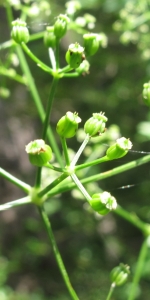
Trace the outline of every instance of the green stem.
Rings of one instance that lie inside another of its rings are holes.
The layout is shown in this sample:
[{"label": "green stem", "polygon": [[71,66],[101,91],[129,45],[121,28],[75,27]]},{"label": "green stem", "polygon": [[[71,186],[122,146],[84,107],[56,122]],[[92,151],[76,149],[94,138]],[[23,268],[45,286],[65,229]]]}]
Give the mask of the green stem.
[{"label": "green stem", "polygon": [[60,271],[67,288],[69,293],[71,297],[71,299],[75,300],[79,300],[79,299],[71,284],[70,280],[65,267],[62,259],[58,248],[56,243],[55,239],[51,226],[51,224],[45,211],[43,205],[42,207],[38,207],[39,212],[43,222],[45,228],[52,246],[53,252],[58,265]]},{"label": "green stem", "polygon": [[31,188],[30,185],[29,185],[18,179],[14,176],[4,170],[5,169],[0,168],[0,176],[4,177],[6,179],[12,183],[13,184],[17,186],[21,189],[26,193],[29,194]]},{"label": "green stem", "polygon": [[35,62],[36,62],[39,67],[45,71],[51,74],[52,76],[53,74],[53,70],[45,64],[34,55],[24,42],[22,42],[21,45],[23,49],[30,58]]},{"label": "green stem", "polygon": [[[42,139],[44,140],[46,139],[47,131],[49,124],[50,116],[53,102],[57,86],[58,80],[59,79],[54,77],[52,83],[49,97],[47,106],[45,120],[43,126]],[[41,182],[41,172],[42,168],[40,166],[37,171],[36,180],[36,184],[35,182],[36,187],[39,187]]]},{"label": "green stem", "polygon": [[87,134],[84,140],[79,149],[75,155],[71,163],[71,166],[74,167],[75,166],[83,151],[88,143],[90,139],[90,136]]},{"label": "green stem", "polygon": [[6,67],[0,66],[0,74],[4,76],[8,76],[7,77],[12,79],[22,84],[23,84],[27,85],[27,81],[26,78],[23,77],[17,74],[15,70],[11,68],[10,69],[6,69]]},{"label": "green stem", "polygon": [[70,165],[70,161],[69,157],[68,150],[66,142],[66,139],[63,137],[61,137],[61,142],[64,154],[66,162],[66,165],[69,166]]},{"label": "green stem", "polygon": [[110,300],[115,287],[115,286],[114,282],[113,284],[111,284],[109,292],[107,296],[106,300]]},{"label": "green stem", "polygon": [[87,163],[82,164],[75,167],[75,171],[85,168],[96,165],[97,164],[99,164],[103,162],[110,161],[108,157],[106,156],[100,158]]},{"label": "green stem", "polygon": [[42,197],[46,194],[53,188],[56,186],[70,175],[64,173],[62,174],[56,179],[45,188],[37,194],[39,195],[37,196]]},{"label": "green stem", "polygon": [[[81,183],[85,184],[101,180],[118,174],[129,170],[139,166],[146,163],[150,161],[150,155],[148,155],[144,157],[131,162],[120,166],[110,170],[102,173],[100,174],[95,175],[87,177],[81,180]],[[66,183],[68,184],[64,186],[61,186],[57,189],[54,190],[49,193],[49,196],[64,192],[71,190],[75,187],[75,184],[71,182],[70,183]]]},{"label": "green stem", "polygon": [[68,65],[67,66],[59,70],[59,74],[60,74],[72,71],[74,69],[72,68]]},{"label": "green stem", "polygon": [[[19,58],[22,70],[26,77],[28,81],[28,85],[30,92],[32,96],[37,109],[39,115],[42,122],[44,122],[45,118],[45,114],[43,106],[36,87],[34,81],[27,63],[23,52],[20,46],[16,47],[17,54]],[[62,162],[62,158],[57,144],[55,139],[51,128],[49,124],[47,135],[48,139],[55,154],[56,158],[60,165],[61,166],[63,166]]]},{"label": "green stem", "polygon": [[144,241],[140,251],[137,263],[136,269],[133,280],[131,287],[130,293],[128,299],[129,300],[134,300],[136,296],[136,292],[138,284],[142,275],[143,270],[145,261],[149,246],[149,242],[150,236],[148,236]]},{"label": "green stem", "polygon": [[0,205],[0,211],[6,210],[12,208],[23,205],[31,203],[31,198],[28,196],[26,197],[12,201],[5,204]]},{"label": "green stem", "polygon": [[123,218],[134,225],[136,227],[141,230],[143,234],[148,235],[150,234],[150,225],[141,221],[135,213],[132,213],[127,211],[120,206],[117,206],[117,209],[113,211],[115,212],[113,213],[115,213]]},{"label": "green stem", "polygon": [[91,197],[88,193],[84,187],[81,183],[76,175],[77,174],[72,174],[70,175],[72,179],[75,183],[76,185],[83,195],[87,200],[89,203],[91,201]]}]

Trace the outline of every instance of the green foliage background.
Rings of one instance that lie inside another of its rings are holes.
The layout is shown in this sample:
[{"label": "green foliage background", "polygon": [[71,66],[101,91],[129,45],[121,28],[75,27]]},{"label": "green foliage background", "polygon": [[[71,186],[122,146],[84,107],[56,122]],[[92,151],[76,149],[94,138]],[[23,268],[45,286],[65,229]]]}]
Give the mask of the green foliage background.
[{"label": "green foliage background", "polygon": [[[103,0],[87,1],[83,0],[80,15],[87,12],[95,16],[97,20],[95,32],[104,32],[108,38],[108,45],[106,49],[100,49],[95,56],[90,58],[91,66],[89,75],[73,79],[64,79],[60,81],[53,108],[52,117],[52,125],[55,131],[55,125],[59,118],[67,111],[77,111],[83,123],[91,116],[91,112],[104,111],[109,120],[108,127],[113,124],[117,125],[120,129],[121,135],[131,139],[133,143],[133,150],[149,152],[149,126],[150,119],[149,108],[145,106],[142,100],[142,93],[143,83],[148,81],[150,75],[149,30],[150,23],[147,16],[150,6],[150,1],[119,1]],[[84,200],[78,195],[68,192],[58,198],[53,199],[46,204],[59,248],[74,286],[80,298],[89,300],[100,299],[105,299],[110,285],[109,274],[112,268],[121,262],[131,265],[131,275],[127,284],[117,289],[112,299],[126,299],[132,278],[142,240],[142,235],[138,230],[114,214],[110,214],[104,218],[99,218],[87,212]],[[47,300],[67,300],[69,297],[56,265],[55,261],[39,218],[34,208],[26,206],[0,213],[0,299],[14,300]],[[41,126],[35,107],[29,92],[23,85],[19,84],[1,75],[1,86],[6,87],[11,91],[7,99],[1,98],[0,105],[1,140],[0,153],[1,166],[14,175],[32,184],[35,170],[29,163],[23,147],[31,140],[39,137]],[[150,222],[149,203],[149,164],[97,183],[99,187],[112,193],[120,204],[129,211],[133,211],[146,222]],[[37,32],[44,29],[43,23],[53,23],[56,16],[64,11],[65,1],[47,1],[50,5],[51,13],[48,17],[45,11],[41,10],[39,15],[28,19],[28,25],[31,32]],[[51,83],[49,76],[43,72],[27,57],[36,85],[45,106]],[[143,277],[137,295],[137,299],[147,300],[150,292],[150,253],[143,271]],[[22,192],[1,178],[1,204],[23,196]],[[124,158],[91,169],[93,173],[101,172],[138,158],[143,154],[131,152]],[[7,23],[4,5],[6,1],[0,1],[0,44],[10,39],[10,33]],[[78,41],[82,43],[82,37],[70,30],[63,39],[61,45],[61,63],[65,65],[65,53],[69,44]],[[47,64],[49,61],[48,54],[41,39],[30,44],[32,51]],[[74,139],[69,141],[69,146],[77,151],[79,143]],[[1,65],[7,57],[7,49],[1,52]],[[134,26],[139,17],[143,18],[143,24]],[[14,10],[14,19],[20,16],[20,11]],[[127,189],[118,189],[119,186],[135,185]],[[127,40],[121,38],[124,32],[129,32]],[[40,7],[40,1],[36,1],[38,6]],[[18,65],[17,70],[21,73]]]}]

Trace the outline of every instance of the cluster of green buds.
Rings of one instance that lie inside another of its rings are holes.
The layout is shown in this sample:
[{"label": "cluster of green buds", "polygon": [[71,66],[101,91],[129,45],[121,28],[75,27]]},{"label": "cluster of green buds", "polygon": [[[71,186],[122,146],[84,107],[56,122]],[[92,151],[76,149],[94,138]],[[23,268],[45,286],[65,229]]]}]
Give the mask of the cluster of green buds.
[{"label": "cluster of green buds", "polygon": [[66,60],[68,64],[69,64],[71,68],[75,69],[78,68],[85,58],[84,52],[84,48],[77,43],[73,44],[70,44],[67,52],[66,53]]},{"label": "cluster of green buds", "polygon": [[14,41],[19,44],[23,43],[21,42],[27,43],[29,40],[29,33],[26,22],[23,21],[19,19],[18,19],[12,22],[12,24],[13,28],[12,26],[11,36]]},{"label": "cluster of green buds", "polygon": [[102,215],[106,215],[107,214],[111,211],[116,209],[117,207],[117,202],[115,198],[109,193],[105,191],[106,192],[100,193],[99,193],[92,195],[92,198],[90,202],[91,207],[98,213]]},{"label": "cluster of green buds", "polygon": [[52,158],[52,150],[50,146],[46,144],[45,144],[44,140],[40,139],[36,139],[38,140],[31,141],[28,145],[26,145],[25,149],[28,155],[29,159],[31,163],[32,164],[39,167],[45,166]]},{"label": "cluster of green buds", "polygon": [[150,106],[150,82],[146,83],[144,83],[143,88],[143,97],[144,101],[147,106]]},{"label": "cluster of green buds", "polygon": [[116,143],[108,148],[106,153],[106,157],[107,156],[109,160],[112,160],[120,158],[126,155],[131,148],[132,148],[132,144],[130,140],[123,137],[118,139],[117,139]]},{"label": "cluster of green buds", "polygon": [[87,135],[88,133],[90,137],[95,137],[99,135],[100,135],[105,132],[105,124],[107,121],[108,120],[106,116],[103,115],[105,114],[101,112],[99,113],[93,113],[93,116],[87,120],[84,126],[84,130]]},{"label": "cluster of green buds", "polygon": [[120,263],[119,266],[115,267],[111,272],[110,275],[110,279],[113,285],[118,286],[123,285],[127,280],[130,273],[130,268],[129,266],[122,263]]},{"label": "cluster of green buds", "polygon": [[70,112],[65,113],[67,114],[61,118],[58,122],[56,128],[56,130],[59,135],[60,136],[66,138],[71,138],[75,135],[78,128],[78,125],[81,121],[81,119],[76,112],[74,113]]}]

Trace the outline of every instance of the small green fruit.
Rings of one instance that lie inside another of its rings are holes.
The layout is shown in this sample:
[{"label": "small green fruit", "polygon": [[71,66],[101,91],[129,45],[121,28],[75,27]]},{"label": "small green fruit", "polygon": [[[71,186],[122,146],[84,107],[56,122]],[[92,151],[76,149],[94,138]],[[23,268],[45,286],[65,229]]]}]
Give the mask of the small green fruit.
[{"label": "small green fruit", "polygon": [[52,150],[50,146],[46,144],[45,144],[44,140],[40,139],[39,140],[31,141],[25,148],[25,149],[28,154],[29,159],[31,163],[32,164],[39,167],[45,166],[52,158]]},{"label": "small green fruit", "polygon": [[110,278],[111,282],[117,286],[119,286],[125,283],[127,280],[130,273],[129,266],[122,263],[120,263],[120,265],[116,267],[112,270],[110,274]]},{"label": "small green fruit", "polygon": [[92,137],[98,136],[98,135],[102,134],[105,130],[105,124],[107,121],[108,120],[107,117],[104,116],[104,113],[100,112],[101,113],[93,113],[93,115],[90,119],[89,118],[86,122],[84,126],[84,130],[86,134],[88,134]]},{"label": "small green fruit", "polygon": [[75,69],[78,68],[85,58],[84,52],[84,48],[82,47],[77,43],[73,44],[70,44],[67,52],[66,53],[66,60],[68,64],[69,64],[71,68]]},{"label": "small green fruit", "polygon": [[54,33],[54,28],[53,26],[50,26],[46,27],[46,30],[44,36],[44,44],[47,46],[45,47],[51,48],[49,47],[54,48],[56,44],[56,37]]},{"label": "small green fruit", "polygon": [[74,136],[75,135],[78,128],[78,124],[79,122],[80,124],[81,120],[77,113],[67,112],[65,116],[64,116],[58,121],[56,129],[57,133],[62,137],[66,138],[70,138]]},{"label": "small green fruit", "polygon": [[70,20],[66,15],[60,14],[57,19],[54,25],[54,33],[56,37],[56,38],[61,39],[66,33],[67,29],[67,25],[70,21]]},{"label": "small green fruit", "polygon": [[109,193],[105,191],[106,192],[94,194],[90,202],[91,207],[97,212],[102,215],[104,215],[108,214],[111,210],[115,210],[117,207],[117,203],[115,198]]},{"label": "small green fruit", "polygon": [[109,147],[106,153],[107,157],[111,160],[120,158],[126,155],[131,148],[132,148],[132,144],[130,140],[123,137],[119,139],[118,138],[115,144]]}]

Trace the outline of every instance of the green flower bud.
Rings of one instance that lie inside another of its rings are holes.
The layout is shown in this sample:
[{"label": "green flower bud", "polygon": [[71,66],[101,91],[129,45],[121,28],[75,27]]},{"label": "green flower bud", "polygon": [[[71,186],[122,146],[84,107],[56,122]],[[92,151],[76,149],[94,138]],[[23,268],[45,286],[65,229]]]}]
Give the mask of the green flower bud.
[{"label": "green flower bud", "polygon": [[32,141],[27,145],[26,145],[25,149],[28,154],[29,159],[31,163],[31,164],[35,165],[39,167],[41,167],[47,164],[52,158],[52,151],[51,147],[46,144],[45,144],[44,140],[40,139],[38,140]]},{"label": "green flower bud", "polygon": [[67,112],[65,116],[64,116],[58,121],[56,129],[57,133],[62,137],[66,138],[70,138],[74,136],[78,128],[78,123],[82,122],[81,121],[81,120],[77,113]]},{"label": "green flower bud", "polygon": [[98,193],[93,195],[91,200],[90,203],[91,207],[97,212],[102,215],[104,215],[108,214],[111,210],[115,210],[117,208],[117,204],[116,200],[111,194],[107,192],[102,192],[104,193]]},{"label": "green flower bud", "polygon": [[111,282],[117,286],[119,286],[125,283],[126,282],[128,277],[130,273],[130,268],[129,266],[122,263],[120,263],[119,266],[115,267],[111,272],[110,274],[110,278]]},{"label": "green flower bud", "polygon": [[86,122],[84,126],[84,130],[86,134],[88,134],[92,137],[98,136],[98,135],[102,134],[105,130],[105,124],[107,121],[108,120],[107,117],[104,116],[104,113],[100,112],[101,113],[93,113],[93,115],[90,119],[89,118]]},{"label": "green flower bud", "polygon": [[60,14],[57,18],[57,19],[54,25],[54,33],[57,38],[60,39],[66,34],[67,28],[67,24],[68,24],[70,20],[66,15]]},{"label": "green flower bud", "polygon": [[54,48],[56,44],[56,37],[54,33],[54,27],[52,26],[47,26],[46,29],[44,36],[44,44],[47,46],[45,47],[51,48],[49,47]]},{"label": "green flower bud", "polygon": [[132,148],[132,144],[130,140],[123,137],[119,139],[118,138],[115,144],[109,147],[106,153],[107,157],[111,160],[120,158],[126,155],[131,148]]},{"label": "green flower bud", "polygon": [[11,36],[14,41],[19,44],[23,43],[21,42],[27,43],[29,40],[29,32],[25,22],[19,19],[18,19],[12,22],[12,24],[13,28],[12,26]]},{"label": "green flower bud", "polygon": [[150,82],[146,83],[144,83],[143,88],[143,95],[144,101],[147,106],[150,106]]},{"label": "green flower bud", "polygon": [[88,34],[84,34],[83,37],[84,41],[84,45],[83,45],[85,49],[85,55],[87,56],[91,56],[93,55],[98,51],[100,43],[99,42],[99,36],[98,34],[90,33],[86,33]]},{"label": "green flower bud", "polygon": [[71,68],[75,69],[79,67],[82,62],[85,58],[84,52],[84,48],[82,47],[77,43],[73,44],[70,44],[67,52],[66,53],[66,60],[68,64],[69,64]]}]

